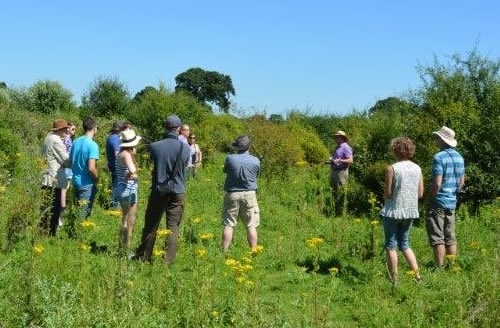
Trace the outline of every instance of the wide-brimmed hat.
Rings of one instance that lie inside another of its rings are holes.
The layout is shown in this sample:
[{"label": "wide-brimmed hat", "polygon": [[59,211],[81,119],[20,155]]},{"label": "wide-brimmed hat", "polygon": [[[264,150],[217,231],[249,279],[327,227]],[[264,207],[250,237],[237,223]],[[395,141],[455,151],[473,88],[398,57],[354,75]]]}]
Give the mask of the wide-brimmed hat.
[{"label": "wide-brimmed hat", "polygon": [[338,136],[342,137],[346,140],[348,140],[348,137],[344,131],[340,130],[336,131],[334,134],[334,136]]},{"label": "wide-brimmed hat", "polygon": [[66,129],[70,127],[66,120],[62,119],[57,119],[53,121],[52,130],[52,131],[56,131],[62,129]]},{"label": "wide-brimmed hat", "polygon": [[250,138],[246,135],[241,135],[237,137],[232,144],[232,146],[235,150],[240,151],[244,151],[250,148],[252,142]]},{"label": "wide-brimmed hat", "polygon": [[169,115],[165,121],[165,126],[168,128],[176,128],[181,126],[182,124],[182,123],[179,117],[175,115]]},{"label": "wide-brimmed hat", "polygon": [[438,136],[439,136],[441,140],[447,144],[452,147],[456,147],[457,143],[455,139],[455,132],[451,129],[445,126],[442,127],[442,128],[432,133]]},{"label": "wide-brimmed hat", "polygon": [[135,147],[139,142],[142,138],[141,136],[137,136],[134,130],[130,129],[121,132],[120,135],[121,142],[120,147]]},{"label": "wide-brimmed hat", "polygon": [[118,122],[114,122],[110,131],[111,132],[118,132],[122,131],[125,127],[125,124],[126,123],[117,121]]}]

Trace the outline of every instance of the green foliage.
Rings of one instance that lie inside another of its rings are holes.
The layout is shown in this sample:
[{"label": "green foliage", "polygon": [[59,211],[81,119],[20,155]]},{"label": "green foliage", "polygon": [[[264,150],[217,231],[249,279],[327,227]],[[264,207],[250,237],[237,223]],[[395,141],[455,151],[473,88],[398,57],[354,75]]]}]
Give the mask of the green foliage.
[{"label": "green foliage", "polygon": [[457,149],[462,153],[466,162],[466,182],[471,191],[467,196],[468,200],[472,203],[472,211],[478,211],[480,204],[494,200],[500,193],[500,168],[496,163],[500,162],[500,138],[497,133],[491,133],[497,130],[500,119],[500,61],[494,61],[481,57],[475,49],[466,56],[457,55],[453,56],[451,65],[442,64],[436,58],[434,66],[419,68],[424,85],[413,101],[421,107],[420,119],[415,131],[418,146],[425,155],[418,158],[426,158],[426,162],[430,164],[431,154],[436,150],[430,133],[445,125],[455,130],[458,141]]},{"label": "green foliage", "polygon": [[114,115],[123,115],[128,107],[130,102],[129,93],[124,83],[120,81],[117,77],[108,77],[100,76],[91,84],[87,92],[82,97],[82,108],[85,116],[99,116],[111,118]]},{"label": "green foliage", "polygon": [[303,160],[310,164],[323,164],[329,156],[329,152],[328,150],[315,132],[301,125],[297,122],[292,121],[285,125],[288,131],[293,134],[301,149],[303,153],[303,158],[300,160]]},{"label": "green foliage", "polygon": [[76,105],[72,99],[73,96],[71,92],[63,87],[58,81],[41,80],[34,83],[30,88],[19,88],[7,89],[10,98],[18,109],[46,114],[51,114],[70,111],[76,109]]},{"label": "green foliage", "polygon": [[251,150],[261,161],[261,175],[267,179],[283,178],[288,170],[299,162],[304,160],[304,153],[300,145],[296,141],[294,132],[290,131],[285,125],[277,125],[259,118],[255,118],[249,121],[250,127],[250,135],[253,141],[253,145]]},{"label": "green foliage", "polygon": [[124,115],[135,125],[141,128],[146,141],[155,141],[161,139],[165,135],[164,124],[165,120],[169,115],[174,114],[179,116],[183,123],[194,125],[206,119],[210,113],[206,108],[198,103],[190,96],[180,93],[172,93],[167,90],[165,86],[161,84],[158,89],[150,88],[144,89],[137,95],[129,108]]},{"label": "green foliage", "polygon": [[208,102],[216,104],[219,108],[221,112],[228,113],[231,104],[229,98],[231,95],[235,96],[235,90],[232,83],[231,77],[215,71],[206,71],[197,67],[195,68],[191,68],[175,77],[176,84],[175,91],[178,92],[184,91],[191,95],[196,99],[202,103]]}]

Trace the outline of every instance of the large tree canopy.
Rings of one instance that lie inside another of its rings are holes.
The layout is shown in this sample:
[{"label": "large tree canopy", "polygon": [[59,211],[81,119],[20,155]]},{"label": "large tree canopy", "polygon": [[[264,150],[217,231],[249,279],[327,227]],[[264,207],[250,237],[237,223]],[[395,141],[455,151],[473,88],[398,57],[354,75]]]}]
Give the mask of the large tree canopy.
[{"label": "large tree canopy", "polygon": [[228,113],[231,104],[228,98],[232,95],[235,96],[235,90],[232,83],[231,77],[214,71],[206,71],[200,68],[191,68],[175,77],[176,85],[175,92],[184,91],[190,94],[203,103],[207,102],[216,104],[223,113]]},{"label": "large tree canopy", "polygon": [[109,117],[113,115],[122,115],[130,104],[129,93],[124,84],[115,77],[98,77],[91,85],[87,93],[82,96],[82,107],[86,110],[88,114]]}]

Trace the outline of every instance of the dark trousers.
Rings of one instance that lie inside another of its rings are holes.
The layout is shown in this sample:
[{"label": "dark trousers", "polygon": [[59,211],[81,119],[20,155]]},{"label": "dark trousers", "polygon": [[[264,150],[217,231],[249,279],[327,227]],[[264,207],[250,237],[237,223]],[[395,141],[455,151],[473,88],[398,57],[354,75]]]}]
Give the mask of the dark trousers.
[{"label": "dark trousers", "polygon": [[146,210],[144,227],[142,231],[141,243],[136,252],[136,256],[141,259],[150,261],[156,239],[156,236],[163,213],[166,213],[166,228],[173,232],[166,238],[166,261],[169,265],[174,263],[178,247],[179,229],[182,220],[184,209],[184,194],[162,194],[153,189],[150,193]]},{"label": "dark trousers", "polygon": [[46,206],[49,202],[44,202],[45,205],[42,208],[42,215],[40,225],[40,227],[43,233],[47,233],[52,236],[55,236],[59,225],[59,219],[62,212],[61,197],[61,189],[46,186],[42,186],[43,193],[46,200],[50,200],[50,206]]}]

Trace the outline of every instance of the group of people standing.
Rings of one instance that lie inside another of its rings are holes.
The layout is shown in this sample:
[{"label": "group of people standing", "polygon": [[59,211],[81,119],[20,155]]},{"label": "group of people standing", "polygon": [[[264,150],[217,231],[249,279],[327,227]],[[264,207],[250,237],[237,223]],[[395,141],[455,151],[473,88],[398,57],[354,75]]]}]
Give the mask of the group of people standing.
[{"label": "group of people standing", "polygon": [[[390,147],[396,162],[388,166],[385,171],[384,196],[384,205],[380,213],[383,222],[385,238],[386,258],[390,281],[394,284],[398,281],[398,260],[397,249],[401,250],[410,268],[413,272],[416,280],[421,279],[416,258],[409,244],[409,234],[413,221],[419,218],[419,201],[424,195],[424,186],[421,167],[412,161],[415,154],[415,145],[411,139],[404,137],[398,137],[391,140]],[[464,187],[465,169],[464,159],[455,148],[457,144],[454,130],[444,126],[433,134],[439,151],[434,155],[432,163],[430,188],[425,202],[426,210],[426,227],[429,243],[433,250],[435,263],[438,267],[442,267],[446,256],[455,257],[457,250],[457,242],[455,232],[455,212],[457,205],[457,196]],[[353,163],[353,153],[348,141],[347,135],[342,131],[338,131],[333,135],[337,144],[328,162],[331,166],[330,185],[334,194],[347,183],[349,165]]]},{"label": "group of people standing", "polygon": [[[149,148],[153,167],[151,186],[140,243],[132,258],[150,261],[162,215],[167,214],[166,227],[170,232],[166,242],[166,263],[174,263],[178,247],[179,230],[184,211],[185,185],[187,177],[201,164],[202,154],[188,125],[182,123],[179,117],[171,115],[164,121],[165,137],[151,144]],[[53,121],[52,131],[45,138],[42,151],[48,165],[43,175],[42,190],[52,193],[52,204],[50,214],[43,217],[41,225],[51,235],[55,235],[62,212],[66,206],[65,191],[71,182],[77,199],[83,207],[82,217],[86,219],[90,215],[97,190],[99,147],[93,139],[98,128],[94,119],[86,117],[83,121],[84,134],[73,141],[75,126],[61,119]],[[424,195],[424,186],[421,167],[412,161],[415,154],[415,145],[410,138],[398,137],[391,140],[390,147],[396,161],[385,169],[384,205],[380,213],[384,226],[386,257],[390,280],[396,284],[398,262],[397,249],[401,250],[416,279],[421,279],[416,258],[409,244],[409,234],[413,221],[419,218],[419,201]],[[432,179],[426,201],[426,226],[429,243],[433,249],[436,265],[443,266],[446,255],[455,256],[457,252],[455,230],[455,211],[457,203],[457,194],[463,188],[465,171],[464,159],[455,148],[457,144],[454,131],[444,126],[433,133],[439,152],[434,155],[432,165]],[[260,162],[258,158],[250,154],[251,139],[246,135],[239,135],[232,144],[235,153],[227,156],[223,167],[226,177],[224,186],[225,194],[222,215],[221,249],[227,250],[231,244],[233,232],[238,220],[243,220],[247,231],[247,241],[251,248],[257,247],[257,228],[260,223],[260,213],[256,195],[257,181],[260,171]],[[133,229],[136,219],[138,196],[138,169],[135,157],[135,150],[141,139],[127,122],[116,122],[113,127],[106,143],[106,151],[112,182],[112,204],[122,209],[122,218],[119,243],[121,248],[128,251],[131,247]],[[337,131],[334,135],[336,146],[328,162],[331,166],[330,185],[334,194],[348,182],[349,167],[353,162],[353,152],[345,132]]]},{"label": "group of people standing", "polygon": [[[170,232],[166,242],[166,262],[170,264],[174,263],[178,247],[179,228],[183,217],[186,179],[195,173],[195,169],[200,167],[202,160],[202,153],[188,125],[182,123],[179,117],[171,115],[164,121],[165,137],[149,146],[149,151],[153,166],[151,188],[145,214],[145,221],[139,246],[131,258],[150,261],[163,212],[167,218],[166,227]],[[88,117],[83,120],[84,134],[65,147],[66,139],[74,137],[75,126],[62,119],[55,120],[51,131],[45,138],[42,153],[47,165],[43,175],[42,189],[53,198],[48,215],[42,216],[41,228],[52,236],[56,234],[61,214],[65,207],[65,197],[60,197],[70,184],[73,186],[76,200],[82,208],[82,219],[86,219],[90,216],[97,191],[99,150],[99,145],[93,140],[99,127],[93,118]],[[248,153],[251,143],[248,136],[244,135],[237,138],[233,144],[236,154],[228,156],[224,169],[227,175],[225,186],[226,194],[222,221],[224,226],[221,244],[223,249],[227,249],[231,243],[232,232],[239,217],[244,218],[248,233],[248,242],[251,247],[257,247],[257,227],[260,221],[256,193],[260,164],[258,159]],[[135,158],[136,148],[142,138],[136,134],[128,122],[115,122],[106,141],[107,167],[111,175],[112,189],[112,208],[121,208],[122,214],[119,243],[120,249],[127,254],[132,245],[132,235],[136,219],[138,198],[138,166]]]}]

